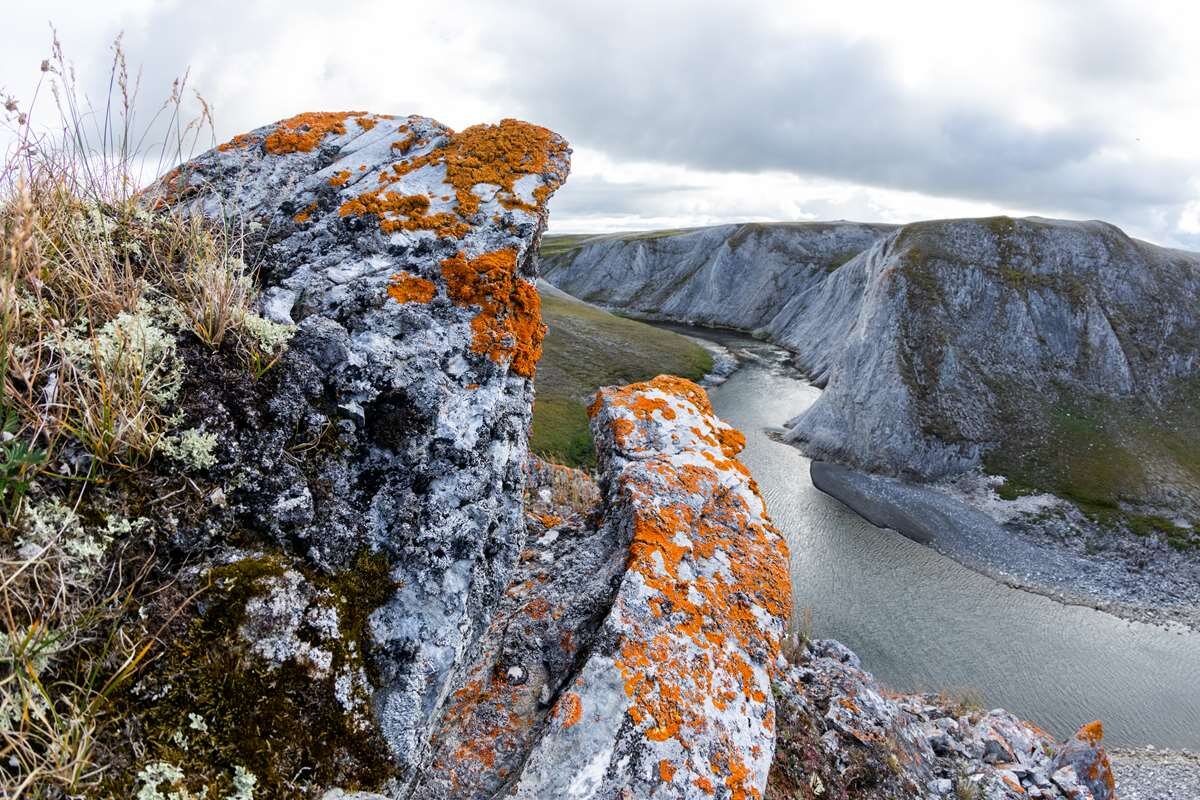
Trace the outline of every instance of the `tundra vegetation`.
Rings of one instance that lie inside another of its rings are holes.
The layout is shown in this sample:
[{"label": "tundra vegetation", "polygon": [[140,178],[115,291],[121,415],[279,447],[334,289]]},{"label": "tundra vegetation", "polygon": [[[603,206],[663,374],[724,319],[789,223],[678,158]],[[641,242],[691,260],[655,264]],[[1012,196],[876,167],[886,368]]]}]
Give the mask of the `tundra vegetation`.
[{"label": "tundra vegetation", "polygon": [[647,380],[663,372],[697,380],[712,369],[712,357],[704,348],[682,335],[632,319],[620,317],[551,289],[542,291],[542,315],[548,329],[535,382],[536,390],[530,445],[532,451],[556,463],[585,468],[596,464],[586,408],[591,395],[602,386],[627,384]]},{"label": "tundra vegetation", "polygon": [[[143,200],[137,188],[167,165],[184,159],[210,135],[210,116],[201,98],[195,118],[186,120],[185,79],[177,80],[156,116],[141,128],[135,118],[138,84],[130,79],[119,40],[114,46],[108,101],[98,109],[84,101],[72,68],[55,40],[52,58],[42,63],[38,94],[52,93],[50,134],[39,108],[3,94],[3,122],[13,142],[0,171],[0,360],[4,367],[0,412],[0,792],[4,798],[98,796],[116,747],[140,754],[116,711],[136,677],[164,655],[159,635],[193,599],[181,594],[157,556],[163,544],[162,521],[200,515],[207,502],[204,477],[219,444],[183,401],[190,373],[217,364],[251,382],[261,379],[283,353],[290,331],[254,314],[254,278],[242,260],[243,232],[184,218]],[[209,797],[251,798],[257,777],[244,767],[190,785],[176,763],[132,764],[137,797],[190,797],[209,788]],[[208,725],[194,714],[189,727],[174,732],[182,742]]]}]

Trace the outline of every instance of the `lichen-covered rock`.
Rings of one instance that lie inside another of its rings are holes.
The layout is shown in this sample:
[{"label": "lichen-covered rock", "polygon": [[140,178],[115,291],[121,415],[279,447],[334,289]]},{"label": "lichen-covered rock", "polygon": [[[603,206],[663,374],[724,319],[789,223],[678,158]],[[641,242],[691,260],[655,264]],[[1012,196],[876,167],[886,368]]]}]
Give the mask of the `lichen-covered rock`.
[{"label": "lichen-covered rock", "polygon": [[990,800],[1111,800],[1115,797],[1108,760],[1100,743],[1102,729],[1098,722],[1086,726],[1062,747],[1045,732],[1003,710],[984,711],[937,696],[890,694],[860,667],[854,654],[836,641],[810,641],[775,683],[778,717],[776,755],[765,800],[835,800],[969,797]]},{"label": "lichen-covered rock", "polygon": [[1115,780],[1107,754],[1101,743],[1103,736],[1102,722],[1095,721],[1084,726],[1058,750],[1051,767],[1051,779],[1066,792],[1081,785],[1087,789],[1095,800],[1116,800]]},{"label": "lichen-covered rock", "polygon": [[662,376],[646,383],[601,391],[591,409],[604,495],[604,528],[629,550],[610,610],[592,641],[585,662],[554,703],[550,721],[513,782],[512,798],[751,798],[761,796],[772,756],[774,715],[770,681],[790,603],[786,545],[772,525],[748,472],[735,458],[745,440],[714,416],[703,390],[686,380]]},{"label": "lichen-covered rock", "polygon": [[[231,511],[239,525],[329,575],[351,570],[364,552],[385,559],[389,583],[387,598],[368,618],[374,717],[393,753],[401,786],[427,759],[427,737],[467,650],[482,631],[523,547],[522,485],[533,378],[543,333],[535,284],[537,243],[546,223],[547,199],[567,176],[570,150],[562,139],[545,129],[512,120],[454,132],[429,119],[351,113],[306,113],[242,135],[170,173],[149,195],[191,213],[246,226],[247,253],[262,282],[265,316],[296,327],[286,358],[271,370],[272,396],[247,412],[216,391],[208,396],[210,429],[222,434]],[[284,576],[250,614],[266,626],[256,646],[277,654],[297,626],[334,622],[297,617],[302,587]],[[305,655],[321,667],[319,648]]]}]

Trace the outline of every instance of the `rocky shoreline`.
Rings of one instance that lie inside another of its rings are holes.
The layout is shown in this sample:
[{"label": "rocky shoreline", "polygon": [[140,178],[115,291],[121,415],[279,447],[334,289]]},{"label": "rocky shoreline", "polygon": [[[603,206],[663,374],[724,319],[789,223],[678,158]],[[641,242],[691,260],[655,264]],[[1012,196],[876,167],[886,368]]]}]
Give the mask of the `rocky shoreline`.
[{"label": "rocky shoreline", "polygon": [[[813,460],[810,471],[814,485],[877,526],[889,528],[930,547],[965,566],[1012,587],[1040,594],[1066,604],[1087,606],[1133,621],[1200,630],[1200,563],[1152,539],[1099,537],[1068,504],[1048,496],[1040,502],[1024,499],[1004,501],[995,496],[981,476],[969,476],[945,484],[917,484],[890,477],[862,473],[837,464]],[[1153,548],[1154,558],[1145,556]]]},{"label": "rocky shoreline", "polygon": [[1123,800],[1193,800],[1200,797],[1200,754],[1184,751],[1159,750],[1152,748],[1133,749],[1110,749],[1109,753],[1118,795]]}]

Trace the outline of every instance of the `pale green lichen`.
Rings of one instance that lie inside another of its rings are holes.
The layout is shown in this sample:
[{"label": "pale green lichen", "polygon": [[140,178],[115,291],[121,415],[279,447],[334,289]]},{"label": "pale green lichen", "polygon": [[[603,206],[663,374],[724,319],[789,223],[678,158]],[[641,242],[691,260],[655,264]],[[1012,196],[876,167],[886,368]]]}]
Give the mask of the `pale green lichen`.
[{"label": "pale green lichen", "polygon": [[105,383],[111,390],[123,387],[134,388],[161,407],[175,400],[182,385],[183,366],[178,357],[176,338],[163,327],[162,309],[143,300],[136,313],[122,312],[88,337],[73,335],[60,340],[58,346],[87,380]]},{"label": "pale green lichen", "polygon": [[233,787],[233,793],[228,796],[228,800],[253,800],[254,792],[257,782],[257,777],[240,765],[236,765],[234,770]]},{"label": "pale green lichen", "polygon": [[214,453],[217,443],[216,434],[203,432],[199,429],[188,429],[177,435],[165,437],[160,446],[164,453],[184,465],[189,470],[200,470],[210,468],[218,462]]},{"label": "pale green lichen", "polygon": [[167,762],[159,762],[150,763],[139,772],[137,779],[141,785],[134,800],[181,800],[192,797],[185,788],[165,794],[159,789],[165,784],[169,787],[181,782],[185,774],[176,766]]},{"label": "pale green lichen", "polygon": [[64,568],[77,579],[85,580],[94,576],[113,538],[108,526],[102,531],[87,530],[75,510],[63,504],[57,498],[30,506],[23,522],[23,531],[17,540],[18,552],[23,558],[32,559],[39,558],[47,552],[57,550],[66,556]]},{"label": "pale green lichen", "polygon": [[[186,776],[183,770],[170,762],[158,761],[147,765],[137,774],[137,781],[140,785],[134,800],[204,800],[209,796],[210,787],[206,785],[195,791],[189,790],[185,784]],[[232,792],[226,795],[224,800],[253,800],[258,777],[240,765],[235,765],[232,780]]]},{"label": "pale green lichen", "polygon": [[260,376],[277,363],[282,356],[291,337],[295,330],[295,326],[279,324],[253,313],[245,313],[240,322],[244,335],[242,342],[248,365],[256,376]]}]

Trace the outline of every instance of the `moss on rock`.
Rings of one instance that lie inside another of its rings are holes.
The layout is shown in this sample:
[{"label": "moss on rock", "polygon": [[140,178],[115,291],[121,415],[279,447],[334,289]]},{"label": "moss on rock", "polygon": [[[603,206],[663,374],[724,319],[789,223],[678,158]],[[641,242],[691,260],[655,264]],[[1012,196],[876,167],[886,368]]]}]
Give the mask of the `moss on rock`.
[{"label": "moss on rock", "polygon": [[[180,625],[177,638],[120,704],[139,752],[135,762],[106,780],[106,797],[131,797],[136,789],[136,772],[147,763],[164,761],[181,768],[187,789],[198,792],[206,785],[216,797],[231,789],[236,767],[256,775],[258,797],[315,797],[331,785],[360,790],[377,788],[394,772],[388,748],[369,717],[368,697],[360,694],[356,708],[348,711],[338,699],[346,690],[334,685],[351,673],[362,672],[369,614],[395,589],[383,555],[363,552],[351,568],[334,575],[316,575],[282,554],[259,555],[210,568],[204,578],[207,585],[196,600],[195,614]],[[337,611],[338,636],[325,644],[333,656],[330,669],[322,674],[294,659],[275,664],[256,654],[242,631],[249,604],[289,571],[302,572],[320,603]]]}]

